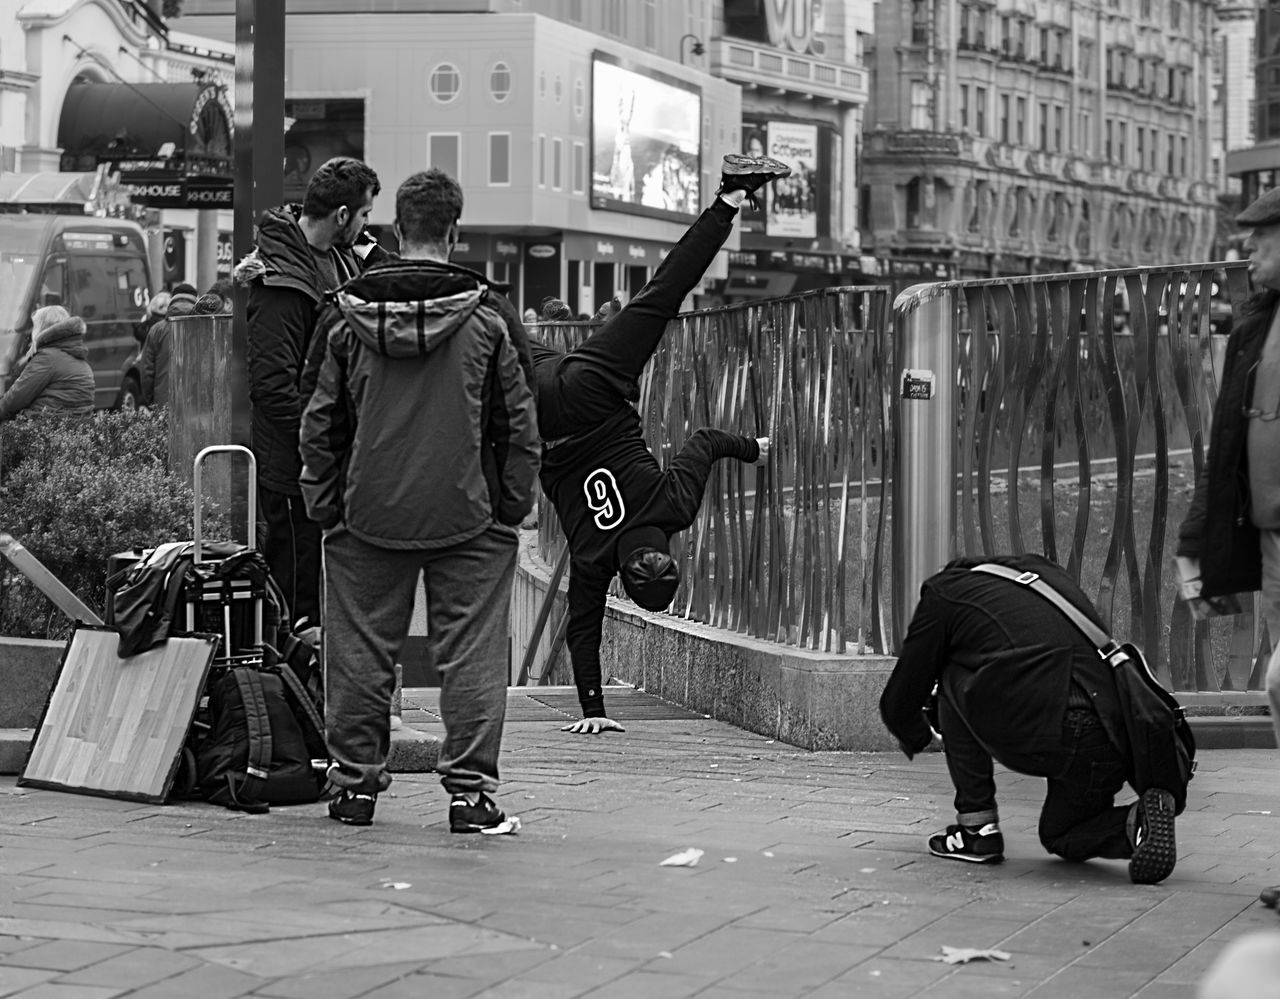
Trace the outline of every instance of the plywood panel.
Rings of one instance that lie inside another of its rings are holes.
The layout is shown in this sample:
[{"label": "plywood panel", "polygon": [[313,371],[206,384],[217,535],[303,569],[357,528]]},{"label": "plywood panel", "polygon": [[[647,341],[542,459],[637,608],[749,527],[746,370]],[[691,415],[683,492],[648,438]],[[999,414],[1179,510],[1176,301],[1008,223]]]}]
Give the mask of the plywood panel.
[{"label": "plywood panel", "polygon": [[216,649],[216,635],[173,636],[157,648],[126,659],[117,657],[118,635],[113,629],[78,626],[68,643],[57,680],[18,784],[160,803],[164,802],[174,775],[183,741],[189,728]]}]

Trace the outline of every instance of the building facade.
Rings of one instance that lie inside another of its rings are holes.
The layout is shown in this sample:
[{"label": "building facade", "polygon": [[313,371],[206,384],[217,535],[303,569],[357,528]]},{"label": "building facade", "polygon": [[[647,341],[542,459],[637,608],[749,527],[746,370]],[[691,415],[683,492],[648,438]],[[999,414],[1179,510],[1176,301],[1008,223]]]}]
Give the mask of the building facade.
[{"label": "building facade", "polygon": [[1253,13],[1256,20],[1254,43],[1249,69],[1253,73],[1255,98],[1250,108],[1255,141],[1253,145],[1228,151],[1226,157],[1226,174],[1240,184],[1240,203],[1246,204],[1262,193],[1280,185],[1280,5],[1269,0],[1255,0]]},{"label": "building facade", "polygon": [[1207,259],[1215,231],[1217,193],[1213,175],[1209,86],[1215,3],[1196,0],[895,0],[877,5],[871,104],[866,121],[862,200],[863,247],[880,258],[897,286],[923,280],[1045,273]]},{"label": "building facade", "polygon": [[103,171],[128,194],[149,237],[153,282],[159,287],[186,280],[208,287],[219,274],[229,275],[232,221],[230,207],[231,108],[228,88],[233,78],[232,48],[171,31],[154,5],[137,0],[29,0],[0,6],[0,170],[27,175]]}]

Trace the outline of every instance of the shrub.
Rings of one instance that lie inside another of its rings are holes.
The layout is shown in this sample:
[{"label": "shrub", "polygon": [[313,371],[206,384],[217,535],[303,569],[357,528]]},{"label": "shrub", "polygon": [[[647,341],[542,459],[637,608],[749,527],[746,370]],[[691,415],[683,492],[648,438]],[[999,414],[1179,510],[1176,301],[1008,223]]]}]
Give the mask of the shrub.
[{"label": "shrub", "polygon": [[[190,486],[167,469],[167,420],[164,412],[101,412],[86,420],[44,415],[20,418],[0,426],[0,530],[9,532],[87,605],[101,614],[105,604],[106,559],[113,553],[191,537],[193,501]],[[0,633],[20,637],[66,637],[71,625],[26,579],[0,558]],[[212,504],[205,504],[206,536],[226,537],[226,520]]]}]

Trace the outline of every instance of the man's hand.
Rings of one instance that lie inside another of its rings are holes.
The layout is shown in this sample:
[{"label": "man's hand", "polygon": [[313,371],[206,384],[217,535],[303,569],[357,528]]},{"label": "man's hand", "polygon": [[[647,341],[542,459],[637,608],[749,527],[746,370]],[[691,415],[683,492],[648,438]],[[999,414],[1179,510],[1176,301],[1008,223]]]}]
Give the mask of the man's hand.
[{"label": "man's hand", "polygon": [[597,734],[607,731],[625,732],[625,728],[617,722],[607,717],[591,717],[581,719],[571,724],[562,727],[562,731],[578,734]]},{"label": "man's hand", "polygon": [[767,463],[771,448],[771,441],[769,437],[756,438],[759,449],[759,454],[757,459],[754,464],[762,466]]}]

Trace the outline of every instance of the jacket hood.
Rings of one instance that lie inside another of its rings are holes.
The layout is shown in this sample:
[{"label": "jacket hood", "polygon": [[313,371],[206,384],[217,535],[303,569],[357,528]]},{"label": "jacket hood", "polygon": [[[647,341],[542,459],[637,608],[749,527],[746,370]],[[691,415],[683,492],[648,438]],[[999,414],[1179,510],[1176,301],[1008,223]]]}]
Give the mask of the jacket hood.
[{"label": "jacket hood", "polygon": [[246,285],[261,279],[264,283],[291,286],[317,297],[315,289],[322,288],[324,284],[313,253],[299,224],[301,206],[294,204],[267,211],[261,218],[256,230],[256,248],[233,269],[233,278],[238,284]]},{"label": "jacket hood", "polygon": [[79,359],[86,359],[88,355],[84,342],[86,327],[82,319],[78,317],[72,317],[68,319],[45,328],[39,335],[36,342],[38,351],[55,347]]},{"label": "jacket hood", "polygon": [[338,308],[356,337],[377,353],[392,358],[424,357],[460,329],[487,297],[487,287],[477,287],[441,297],[399,301],[369,300],[352,290],[345,289],[336,293]]}]

